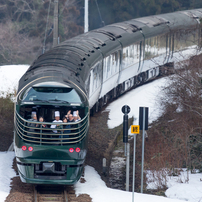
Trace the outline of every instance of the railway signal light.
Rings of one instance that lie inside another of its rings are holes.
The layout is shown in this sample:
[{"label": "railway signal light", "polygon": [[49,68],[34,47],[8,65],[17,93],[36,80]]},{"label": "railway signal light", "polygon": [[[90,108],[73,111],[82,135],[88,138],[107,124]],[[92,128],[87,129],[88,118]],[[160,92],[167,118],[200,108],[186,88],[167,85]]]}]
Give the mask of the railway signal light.
[{"label": "railway signal light", "polygon": [[123,120],[123,142],[126,143],[128,142],[128,114],[130,111],[130,107],[128,105],[124,105],[122,108],[122,112],[124,113]]},{"label": "railway signal light", "polygon": [[124,113],[123,120],[123,141],[125,144],[125,155],[127,159],[126,162],[127,160],[126,167],[126,191],[129,191],[129,158],[130,160],[129,154],[130,154],[129,150],[130,146],[128,142],[128,114],[130,111],[130,107],[128,105],[124,105],[121,110],[122,110],[123,115]]},{"label": "railway signal light", "polygon": [[139,110],[139,120],[140,130],[148,130],[148,111],[149,111],[148,107],[140,107]]}]

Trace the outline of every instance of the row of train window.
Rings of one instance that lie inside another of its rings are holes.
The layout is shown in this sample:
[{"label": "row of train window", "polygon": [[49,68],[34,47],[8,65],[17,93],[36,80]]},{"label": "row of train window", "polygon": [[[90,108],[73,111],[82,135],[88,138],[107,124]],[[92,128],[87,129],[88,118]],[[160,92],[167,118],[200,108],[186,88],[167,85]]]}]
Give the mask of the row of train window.
[{"label": "row of train window", "polygon": [[190,30],[186,32],[176,32],[171,34],[167,34],[161,35],[146,39],[144,42],[142,41],[123,48],[122,55],[120,50],[115,52],[104,58],[103,63],[103,71],[102,68],[102,61],[97,62],[91,69],[90,78],[90,96],[94,92],[101,86],[102,81],[104,82],[119,72],[120,68],[124,69],[132,65],[140,63],[143,60],[148,60],[163,54],[173,54],[174,51],[179,51],[189,46],[196,45],[198,44],[198,39],[199,33],[195,30]]}]

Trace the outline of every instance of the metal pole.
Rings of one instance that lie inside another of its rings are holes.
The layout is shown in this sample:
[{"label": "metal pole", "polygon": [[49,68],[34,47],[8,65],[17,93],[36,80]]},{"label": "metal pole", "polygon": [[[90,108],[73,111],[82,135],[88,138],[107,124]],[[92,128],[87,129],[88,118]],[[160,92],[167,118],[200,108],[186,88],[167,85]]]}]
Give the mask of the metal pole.
[{"label": "metal pole", "polygon": [[123,119],[123,141],[125,144],[125,148],[124,153],[126,157],[127,155],[127,149],[128,135],[128,115],[126,114],[124,114]]},{"label": "metal pole", "polygon": [[103,158],[103,174],[106,175],[107,166],[106,165],[106,158]]},{"label": "metal pole", "polygon": [[85,0],[85,5],[84,18],[84,31],[85,33],[88,32],[88,23],[89,25],[88,18],[88,0]]},{"label": "metal pole", "polygon": [[127,150],[126,165],[126,191],[129,191],[129,175],[130,161],[130,145],[131,144],[127,143]]},{"label": "metal pole", "polygon": [[141,193],[143,193],[143,179],[144,165],[144,146],[145,142],[144,144],[145,140],[145,106],[143,109],[143,127],[142,142],[142,158],[141,173]]},{"label": "metal pole", "polygon": [[54,25],[53,40],[53,47],[55,47],[58,43],[58,0],[54,0]]},{"label": "metal pole", "polygon": [[133,160],[133,180],[132,195],[132,202],[134,202],[134,198],[135,184],[135,162],[136,156],[135,158],[136,150],[136,134],[134,134],[134,145]]}]

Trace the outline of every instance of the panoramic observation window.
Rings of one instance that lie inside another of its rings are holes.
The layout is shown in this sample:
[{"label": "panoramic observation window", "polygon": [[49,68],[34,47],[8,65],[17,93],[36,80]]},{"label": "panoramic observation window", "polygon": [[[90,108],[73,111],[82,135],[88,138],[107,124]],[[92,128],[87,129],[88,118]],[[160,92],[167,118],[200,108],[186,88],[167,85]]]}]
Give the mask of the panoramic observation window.
[{"label": "panoramic observation window", "polygon": [[33,88],[29,88],[21,97],[22,101],[35,101],[50,102],[75,103],[81,103],[82,101],[82,97],[77,93],[75,89],[71,88],[59,87],[31,87]]}]

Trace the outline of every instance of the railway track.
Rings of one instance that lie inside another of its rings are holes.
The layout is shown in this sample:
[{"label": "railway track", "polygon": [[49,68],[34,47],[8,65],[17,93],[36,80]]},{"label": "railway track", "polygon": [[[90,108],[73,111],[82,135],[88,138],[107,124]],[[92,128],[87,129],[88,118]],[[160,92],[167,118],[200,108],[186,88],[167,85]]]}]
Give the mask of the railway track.
[{"label": "railway track", "polygon": [[38,186],[33,186],[34,196],[34,202],[78,202],[78,201],[75,194],[72,186],[66,186],[54,185],[56,186],[46,185],[48,186],[36,185]]},{"label": "railway track", "polygon": [[[26,184],[21,182],[19,176],[13,178],[12,186],[10,193],[6,199],[5,202],[92,202],[92,198],[88,195],[86,194],[82,194],[78,196],[76,196],[74,188],[74,186],[54,185],[38,185]],[[82,181],[81,179],[81,183],[85,183]]]}]

